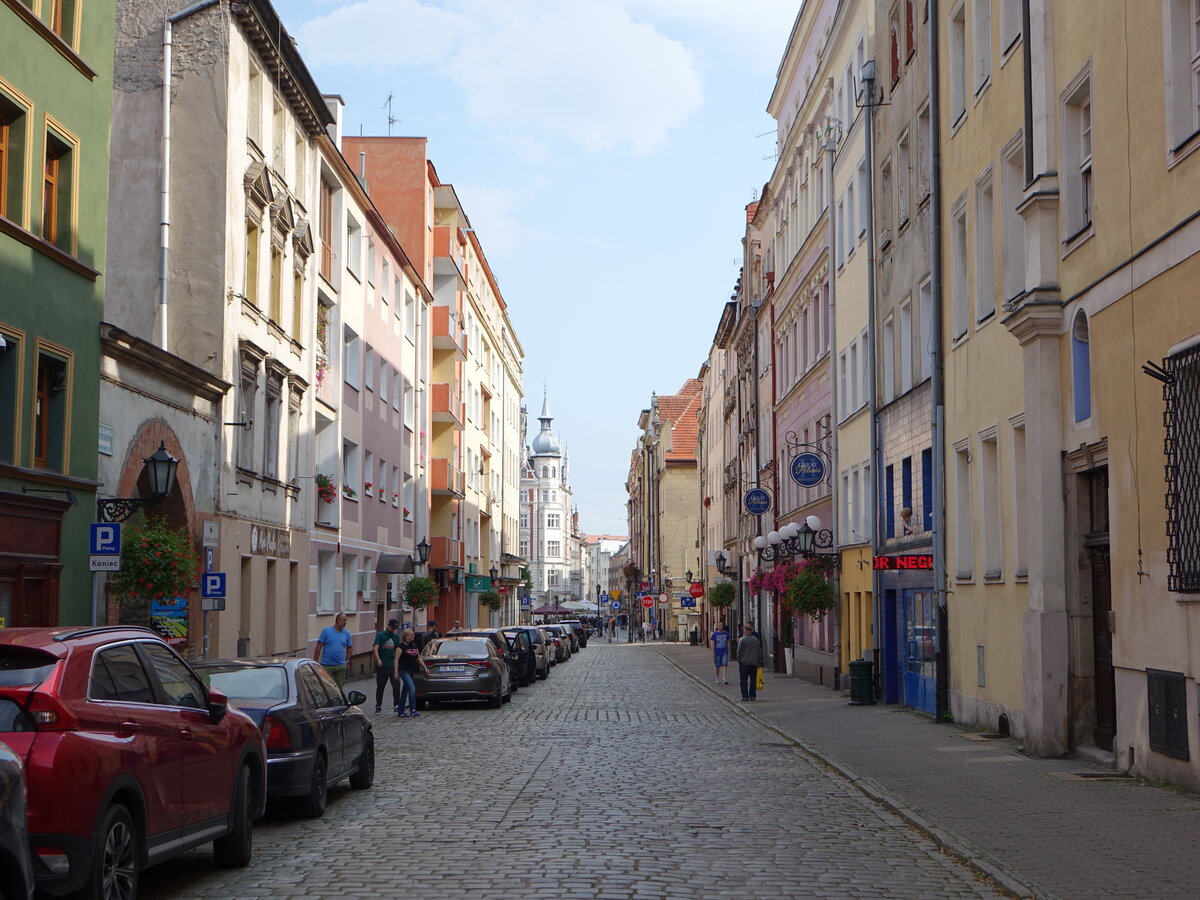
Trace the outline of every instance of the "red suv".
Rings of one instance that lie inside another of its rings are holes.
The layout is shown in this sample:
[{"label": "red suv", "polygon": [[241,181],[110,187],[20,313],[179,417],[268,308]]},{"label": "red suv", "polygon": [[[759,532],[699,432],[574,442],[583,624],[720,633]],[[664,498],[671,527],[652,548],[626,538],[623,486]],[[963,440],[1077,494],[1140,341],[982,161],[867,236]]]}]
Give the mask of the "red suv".
[{"label": "red suv", "polygon": [[211,840],[218,865],[245,866],[251,858],[251,825],[265,807],[265,747],[261,732],[247,716],[228,706],[224,694],[209,687],[152,631],[133,627],[11,628],[0,630],[0,738],[24,759],[28,798],[28,829],[38,889],[55,895],[84,888],[87,898],[136,897],[139,871]]}]

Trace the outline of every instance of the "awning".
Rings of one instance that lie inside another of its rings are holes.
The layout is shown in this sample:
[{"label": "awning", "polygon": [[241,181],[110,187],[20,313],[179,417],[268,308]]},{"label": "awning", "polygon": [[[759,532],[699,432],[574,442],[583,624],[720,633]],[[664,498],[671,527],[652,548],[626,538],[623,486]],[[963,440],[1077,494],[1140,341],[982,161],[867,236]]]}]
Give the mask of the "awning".
[{"label": "awning", "polygon": [[415,574],[415,567],[413,558],[411,554],[380,554],[375,570],[377,574]]}]

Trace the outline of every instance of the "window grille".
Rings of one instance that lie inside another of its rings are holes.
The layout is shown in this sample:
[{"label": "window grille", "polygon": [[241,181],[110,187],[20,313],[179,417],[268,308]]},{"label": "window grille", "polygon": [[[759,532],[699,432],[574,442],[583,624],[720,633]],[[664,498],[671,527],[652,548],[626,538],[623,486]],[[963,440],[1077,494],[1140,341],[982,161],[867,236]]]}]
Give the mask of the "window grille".
[{"label": "window grille", "polygon": [[1200,341],[1164,360],[1164,386],[1165,466],[1168,551],[1168,590],[1181,593],[1200,593]]}]

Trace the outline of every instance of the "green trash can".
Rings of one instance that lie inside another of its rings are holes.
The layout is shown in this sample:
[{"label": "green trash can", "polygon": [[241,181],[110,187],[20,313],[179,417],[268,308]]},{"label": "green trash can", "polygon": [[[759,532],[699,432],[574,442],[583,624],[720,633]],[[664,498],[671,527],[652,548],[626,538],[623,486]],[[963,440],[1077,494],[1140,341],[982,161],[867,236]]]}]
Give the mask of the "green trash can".
[{"label": "green trash can", "polygon": [[862,660],[853,660],[849,663],[850,673],[850,679],[851,705],[874,705],[875,701],[873,689],[873,662],[867,658]]},{"label": "green trash can", "polygon": [[697,646],[699,642],[699,637],[697,629],[691,629],[689,638],[691,646]]}]

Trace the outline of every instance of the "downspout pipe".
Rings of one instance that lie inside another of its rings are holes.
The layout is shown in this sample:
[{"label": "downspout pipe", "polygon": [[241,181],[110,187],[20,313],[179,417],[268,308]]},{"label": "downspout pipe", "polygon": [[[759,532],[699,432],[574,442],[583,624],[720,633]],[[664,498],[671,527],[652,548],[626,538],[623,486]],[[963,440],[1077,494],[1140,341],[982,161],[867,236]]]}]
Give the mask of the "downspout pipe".
[{"label": "downspout pipe", "polygon": [[[836,257],[836,231],[834,217],[836,206],[831,202],[827,224],[828,232],[827,239],[830,264],[828,321],[830,382],[831,389],[830,444],[830,494],[831,502],[830,525],[835,548],[840,550],[838,505],[836,488],[839,475],[838,462],[839,396],[837,372],[837,352],[838,348],[836,323],[837,293],[834,261]],[[842,630],[841,603],[834,606],[838,613],[834,619],[834,689],[840,689],[840,674],[843,669],[843,662],[841,658]],[[831,201],[835,190],[834,170],[836,146],[832,135],[827,135],[825,147],[828,171],[828,190]],[[840,569],[835,569],[834,576],[839,598],[841,594]],[[846,123],[846,131],[850,131],[851,123]]]},{"label": "downspout pipe", "polygon": [[163,35],[162,108],[160,221],[159,280],[157,346],[164,351],[168,350],[168,325],[170,224],[171,106],[173,24],[211,7],[219,4],[222,0],[202,0],[166,18],[164,22]]},{"label": "downspout pipe", "polygon": [[934,324],[930,350],[931,354],[932,459],[933,463],[932,493],[933,497],[932,545],[934,572],[934,597],[936,601],[935,709],[937,722],[946,721],[949,711],[949,640],[945,546],[946,517],[945,512],[945,426],[944,365],[942,331],[943,304],[942,197],[942,168],[940,144],[940,97],[939,93],[940,63],[937,25],[940,13],[937,0],[930,0],[929,30],[930,126],[929,145],[931,149],[930,198],[930,254],[931,268],[930,285]]}]

